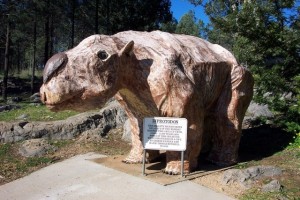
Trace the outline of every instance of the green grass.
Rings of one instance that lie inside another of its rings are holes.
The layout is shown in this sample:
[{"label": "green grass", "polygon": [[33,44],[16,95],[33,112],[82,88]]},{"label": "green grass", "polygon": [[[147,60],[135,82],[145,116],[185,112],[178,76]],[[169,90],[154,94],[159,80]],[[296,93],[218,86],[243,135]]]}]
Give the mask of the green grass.
[{"label": "green grass", "polygon": [[46,106],[42,105],[34,105],[26,103],[20,103],[22,104],[17,104],[21,106],[21,107],[22,108],[18,109],[7,111],[0,112],[0,121],[13,121],[17,120],[18,117],[24,114],[28,115],[27,120],[34,121],[47,121],[62,120],[74,115],[78,114],[78,112],[72,111],[51,112]]},{"label": "green grass", "polygon": [[251,189],[241,198],[239,199],[244,200],[268,200],[285,199],[283,198],[292,199],[297,199],[293,197],[292,198],[288,198],[288,196],[285,191],[275,192],[268,192],[264,193],[257,189]]},{"label": "green grass", "polygon": [[0,144],[0,160],[3,160],[7,155],[11,148],[11,144]]},{"label": "green grass", "polygon": [[56,140],[54,141],[50,141],[49,143],[54,146],[58,148],[61,148],[67,146],[67,145],[72,143],[72,141],[68,140]]},{"label": "green grass", "polygon": [[296,133],[293,138],[295,140],[289,144],[289,147],[292,148],[299,148],[300,150],[300,132],[298,133]]},{"label": "green grass", "polygon": [[50,163],[52,160],[51,158],[43,157],[29,157],[31,158],[27,158],[23,161],[20,161],[16,160],[15,162],[16,166],[16,170],[19,172],[28,172],[30,168],[31,168],[43,165],[44,164]]}]

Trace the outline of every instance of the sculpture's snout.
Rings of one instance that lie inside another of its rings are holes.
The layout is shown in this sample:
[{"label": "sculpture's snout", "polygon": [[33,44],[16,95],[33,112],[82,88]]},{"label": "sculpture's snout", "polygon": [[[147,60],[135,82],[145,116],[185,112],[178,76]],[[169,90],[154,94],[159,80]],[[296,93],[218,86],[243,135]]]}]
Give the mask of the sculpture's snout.
[{"label": "sculpture's snout", "polygon": [[58,69],[60,69],[65,66],[68,61],[68,59],[67,54],[62,52],[63,53],[58,53],[54,55],[48,60],[44,69],[43,76],[43,83],[45,83],[55,74],[60,70]]}]

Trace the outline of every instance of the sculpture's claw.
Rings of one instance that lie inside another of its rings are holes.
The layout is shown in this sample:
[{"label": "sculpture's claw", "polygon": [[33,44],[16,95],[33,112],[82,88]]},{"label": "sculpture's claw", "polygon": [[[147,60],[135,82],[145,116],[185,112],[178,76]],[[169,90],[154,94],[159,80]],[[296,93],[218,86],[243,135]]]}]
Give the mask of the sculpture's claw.
[{"label": "sculpture's claw", "polygon": [[[138,151],[132,150],[128,156],[123,160],[121,161],[127,164],[135,164],[142,163],[143,161],[143,155],[142,151],[140,154]],[[158,151],[149,151],[148,153],[147,151],[145,163],[149,163],[153,161],[158,158],[159,154]],[[137,152],[139,153],[136,153]]]},{"label": "sculpture's claw", "polygon": [[135,164],[142,163],[142,160],[136,159],[138,160],[130,158],[124,158],[126,159],[122,160],[123,163],[130,164]]}]

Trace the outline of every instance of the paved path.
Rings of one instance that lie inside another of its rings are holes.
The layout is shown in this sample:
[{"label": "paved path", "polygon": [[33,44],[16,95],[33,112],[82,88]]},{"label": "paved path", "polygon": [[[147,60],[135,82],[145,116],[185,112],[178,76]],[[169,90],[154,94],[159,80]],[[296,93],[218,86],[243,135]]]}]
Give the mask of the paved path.
[{"label": "paved path", "polygon": [[0,200],[37,200],[41,199],[50,200],[58,199],[65,200],[114,200],[121,200],[125,199],[132,200],[197,200],[203,199],[208,200],[232,200],[232,198],[216,192],[189,181],[182,182],[166,186],[161,185],[153,182],[105,167],[90,160],[103,156],[94,153],[82,154],[69,159],[49,166],[35,172],[27,176],[4,185],[0,186]]}]

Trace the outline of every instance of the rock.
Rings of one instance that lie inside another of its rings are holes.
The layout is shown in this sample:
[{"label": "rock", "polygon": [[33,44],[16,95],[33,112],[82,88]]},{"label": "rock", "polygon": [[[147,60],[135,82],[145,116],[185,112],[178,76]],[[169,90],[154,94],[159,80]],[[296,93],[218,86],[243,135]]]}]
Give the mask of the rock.
[{"label": "rock", "polygon": [[29,97],[31,101],[32,100],[36,98],[40,98],[40,93],[38,92],[36,93],[35,93]]},{"label": "rock", "polygon": [[29,98],[32,103],[41,103],[40,97],[40,93],[36,93],[31,96],[29,97],[31,98]]},{"label": "rock", "polygon": [[132,140],[131,133],[131,126],[130,121],[131,120],[127,119],[124,124],[123,129],[123,131],[122,140],[127,142],[131,143],[131,138]]},{"label": "rock", "polygon": [[274,115],[270,110],[268,107],[268,105],[263,105],[256,103],[252,101],[249,106],[248,108],[242,124],[243,129],[251,127],[252,125],[256,123],[256,120],[262,117],[266,118],[267,119],[266,123],[271,125],[272,121],[268,120],[271,119],[275,116]]},{"label": "rock", "polygon": [[29,118],[26,116],[21,116],[18,118],[23,120],[22,122],[0,122],[0,143],[7,143],[20,141],[30,139],[41,138],[56,139],[54,140],[65,139],[73,139],[79,136],[86,131],[95,131],[99,135],[103,137],[113,128],[121,127],[127,118],[125,112],[121,108],[117,102],[112,102],[105,108],[101,109],[101,111],[85,112],[69,118],[65,120],[62,120],[50,122],[27,122],[23,119]]},{"label": "rock", "polygon": [[252,183],[256,180],[266,177],[271,177],[278,176],[282,174],[282,170],[279,168],[272,166],[255,166],[244,169],[240,170],[241,169],[230,169],[225,171],[223,175],[222,182],[223,184],[227,184],[235,182],[237,182],[242,186],[246,187],[247,188],[251,187]]},{"label": "rock", "polygon": [[22,98],[20,97],[12,97],[11,101],[12,99],[12,102],[21,102],[22,100]]},{"label": "rock", "polygon": [[250,167],[245,170],[250,174],[251,174],[251,177],[259,178],[264,177],[272,177],[277,176],[282,174],[282,169],[272,166],[253,166],[255,167]]},{"label": "rock", "polygon": [[102,141],[102,137],[99,132],[101,131],[99,129],[95,129],[93,130],[88,130],[82,133],[77,141],[77,142],[81,143],[96,142]]},{"label": "rock", "polygon": [[274,115],[270,110],[268,107],[268,105],[264,105],[256,103],[252,101],[249,106],[247,111],[247,115],[245,116],[255,118],[261,117],[272,118],[274,117]]},{"label": "rock", "polygon": [[106,120],[112,122],[112,124],[115,124],[117,128],[118,127],[123,126],[123,125],[128,118],[124,110],[116,100],[112,99],[105,107],[100,110],[101,113],[103,113]]},{"label": "rock", "polygon": [[223,184],[227,184],[237,182],[243,187],[246,188],[250,188],[251,186],[251,181],[249,181],[251,177],[251,175],[245,171],[237,169],[231,169],[224,172],[222,182]]},{"label": "rock", "polygon": [[29,114],[23,114],[19,116],[15,119],[20,120],[25,120],[29,118]]},{"label": "rock", "polygon": [[0,112],[7,111],[8,111],[21,108],[19,105],[5,105],[1,106],[0,104]]},{"label": "rock", "polygon": [[270,183],[263,185],[262,190],[264,192],[277,192],[281,190],[282,186],[279,182],[278,180],[272,180]]},{"label": "rock", "polygon": [[41,156],[45,154],[49,151],[55,151],[56,147],[51,146],[46,139],[30,139],[32,140],[28,140],[24,141],[19,149],[19,152],[22,156],[26,157],[30,157]]}]

